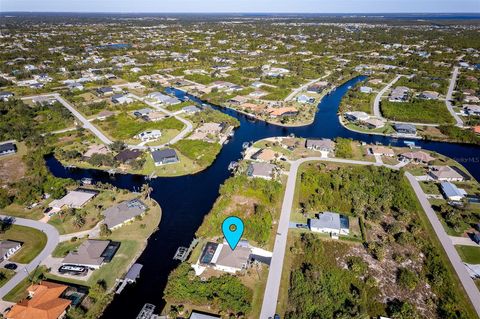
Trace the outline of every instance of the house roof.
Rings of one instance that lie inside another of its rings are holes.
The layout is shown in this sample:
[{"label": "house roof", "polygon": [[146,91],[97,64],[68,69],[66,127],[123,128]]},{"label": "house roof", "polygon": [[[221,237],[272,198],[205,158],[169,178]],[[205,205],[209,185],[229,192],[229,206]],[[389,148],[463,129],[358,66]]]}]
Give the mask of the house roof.
[{"label": "house roof", "polygon": [[309,148],[315,148],[324,149],[333,150],[335,146],[335,144],[332,140],[328,139],[307,139],[306,142],[306,147]]},{"label": "house roof", "polygon": [[447,197],[464,197],[465,194],[455,185],[449,182],[441,182],[441,186],[442,190]]},{"label": "house roof", "polygon": [[15,144],[13,143],[3,143],[5,144],[0,144],[0,152],[2,152],[14,150],[16,151],[16,149],[17,149]]},{"label": "house roof", "polygon": [[252,177],[253,176],[258,176],[271,177],[272,172],[275,167],[275,165],[267,163],[250,163],[249,167],[249,171]]},{"label": "house roof", "polygon": [[220,316],[208,314],[205,314],[194,311],[193,310],[189,318],[190,319],[216,319],[221,318]]},{"label": "house roof", "polygon": [[219,253],[216,252],[217,258],[212,261],[215,265],[234,268],[238,269],[242,269],[245,264],[247,263],[251,253],[251,249],[250,248],[238,246],[233,250],[226,244],[221,244],[216,248],[221,250]]},{"label": "house roof", "polygon": [[173,149],[167,148],[169,149],[157,150],[152,152],[152,156],[155,162],[162,162],[164,159],[169,158],[177,157],[176,151]]},{"label": "house roof", "polygon": [[433,166],[431,167],[430,168],[430,174],[437,178],[438,179],[447,179],[451,178],[458,179],[462,179],[463,177],[461,174],[451,167],[449,166]]},{"label": "house roof", "polygon": [[269,161],[275,159],[275,157],[277,153],[274,151],[270,149],[262,149],[253,154],[252,157],[254,159],[259,159],[265,161]]},{"label": "house roof", "polygon": [[431,156],[427,153],[422,151],[419,151],[415,152],[407,152],[400,155],[406,158],[421,161],[427,163],[435,160],[435,158]]},{"label": "house roof", "polygon": [[49,205],[49,207],[54,207],[59,208],[68,207],[79,208],[83,206],[87,202],[94,197],[98,193],[78,190],[74,190],[76,191],[71,191],[61,199],[52,201]]},{"label": "house roof", "polygon": [[138,158],[143,153],[139,150],[134,150],[126,149],[117,154],[115,157],[116,160],[121,162],[125,162]]},{"label": "house roof", "polygon": [[24,300],[13,306],[11,310],[6,315],[7,318],[12,319],[55,319],[59,318],[72,302],[69,300],[58,297],[69,287],[67,286],[45,281],[39,284],[32,285],[28,288],[28,292],[34,297]]},{"label": "house roof", "polygon": [[103,211],[102,214],[105,218],[103,222],[108,228],[112,228],[116,226],[120,225],[129,220],[144,213],[146,206],[144,205],[130,205],[130,201],[124,201]]},{"label": "house roof", "polygon": [[281,108],[271,109],[267,111],[273,116],[279,116],[283,115],[287,113],[296,113],[299,111],[294,107],[283,107]]},{"label": "house roof", "polygon": [[340,220],[340,215],[337,213],[328,212],[324,212],[324,213],[319,214],[317,219],[310,219],[310,223],[311,227],[320,228],[340,229],[341,225]]},{"label": "house roof", "polygon": [[388,147],[382,146],[381,146],[374,145],[370,147],[370,148],[373,154],[391,155],[395,155],[395,153],[392,149]]},{"label": "house roof", "polygon": [[0,242],[0,256],[4,256],[10,249],[18,247],[21,243],[16,241],[8,240],[4,240]]},{"label": "house roof", "polygon": [[77,251],[71,252],[63,259],[63,263],[66,264],[92,265],[101,265],[104,261],[105,258],[102,256],[104,252],[110,243],[110,241],[106,240],[95,240],[89,239],[84,242],[78,249]]}]

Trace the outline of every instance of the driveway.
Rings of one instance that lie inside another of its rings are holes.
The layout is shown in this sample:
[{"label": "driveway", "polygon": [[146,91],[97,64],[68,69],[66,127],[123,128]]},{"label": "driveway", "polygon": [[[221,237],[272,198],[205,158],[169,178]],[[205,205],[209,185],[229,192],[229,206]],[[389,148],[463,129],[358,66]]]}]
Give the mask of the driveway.
[{"label": "driveway", "polygon": [[467,237],[461,237],[453,236],[449,236],[451,241],[453,245],[458,245],[467,246],[480,247],[480,245],[474,242],[471,238]]},{"label": "driveway", "polygon": [[19,267],[15,276],[10,279],[4,286],[0,287],[0,300],[10,291],[24,279],[26,278],[29,273],[35,270],[37,266],[51,254],[57,245],[59,241],[59,234],[57,230],[52,226],[48,224],[43,223],[39,221],[15,217],[0,215],[0,218],[14,218],[13,224],[23,226],[34,228],[43,232],[47,235],[47,242],[45,246],[38,256],[33,259],[28,265],[24,265]]}]

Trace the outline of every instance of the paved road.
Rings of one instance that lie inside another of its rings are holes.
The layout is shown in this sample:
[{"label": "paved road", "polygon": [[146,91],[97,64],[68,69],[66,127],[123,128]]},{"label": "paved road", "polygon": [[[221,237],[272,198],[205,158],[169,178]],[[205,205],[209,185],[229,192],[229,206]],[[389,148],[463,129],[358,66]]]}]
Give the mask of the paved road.
[{"label": "paved road", "polygon": [[35,96],[23,97],[22,100],[31,99],[38,97],[53,97],[73,114],[83,125],[83,127],[89,130],[101,140],[104,144],[108,145],[113,142],[108,138],[79,112],[70,104],[57,93],[53,93],[55,94],[51,94],[39,95]]},{"label": "paved road", "polygon": [[290,101],[298,94],[303,90],[307,89],[308,87],[309,86],[327,77],[327,76],[331,74],[328,72],[327,74],[319,78],[312,80],[291,92],[284,100],[286,102]]},{"label": "paved road", "polygon": [[380,119],[384,119],[385,121],[387,120],[382,117],[382,115],[380,111],[380,104],[382,96],[403,76],[404,75],[398,75],[390,82],[379,92],[375,98],[374,102],[374,106],[373,110],[374,116]]},{"label": "paved road", "polygon": [[166,114],[175,118],[185,124],[186,126],[181,132],[167,143],[157,146],[153,147],[159,149],[164,147],[170,144],[174,144],[182,139],[187,135],[193,130],[193,126],[191,122],[179,116],[172,112],[168,111],[168,110],[161,107],[156,104],[141,98],[133,94],[129,94],[129,96],[133,97],[133,98],[143,102],[144,103],[153,108]]},{"label": "paved road", "polygon": [[[53,226],[37,221],[23,218],[13,217],[15,220],[13,225],[17,225],[29,227],[37,229],[43,232],[47,235],[47,242],[44,248],[37,257],[35,257],[28,265],[17,267],[17,272],[15,276],[10,279],[5,285],[0,288],[0,300],[11,290],[24,279],[27,277],[27,272],[29,273],[33,271],[39,264],[51,254],[57,245],[59,241],[59,234],[57,230]],[[0,218],[7,218],[11,216],[0,215]]]},{"label": "paved road", "polygon": [[436,214],[433,210],[427,198],[421,188],[418,182],[412,174],[406,172],[405,174],[413,188],[417,197],[419,200],[436,234],[446,253],[458,276],[467,294],[479,317],[480,317],[480,292],[472,279],[469,275],[454,246],[451,239],[446,233]]},{"label": "paved road", "polygon": [[[381,164],[371,162],[332,158],[322,157],[308,157],[291,162],[290,172],[289,173],[284,197],[282,205],[281,213],[274,245],[274,248],[266,285],[260,317],[260,319],[267,319],[274,316],[277,306],[283,265],[287,241],[288,230],[290,225],[290,215],[292,208],[298,169],[301,164],[310,161],[323,161],[361,165],[370,165],[381,166]],[[392,165],[388,167],[395,169]]]},{"label": "paved road", "polygon": [[480,247],[480,245],[474,242],[471,238],[465,237],[449,236],[451,241],[453,245],[458,245],[467,246]]},{"label": "paved road", "polygon": [[455,67],[453,71],[448,90],[445,101],[447,107],[449,111],[454,118],[457,126],[462,127],[464,126],[463,120],[460,117],[454,110],[453,107],[451,100],[452,100],[453,91],[454,91],[458,75],[459,68]]}]

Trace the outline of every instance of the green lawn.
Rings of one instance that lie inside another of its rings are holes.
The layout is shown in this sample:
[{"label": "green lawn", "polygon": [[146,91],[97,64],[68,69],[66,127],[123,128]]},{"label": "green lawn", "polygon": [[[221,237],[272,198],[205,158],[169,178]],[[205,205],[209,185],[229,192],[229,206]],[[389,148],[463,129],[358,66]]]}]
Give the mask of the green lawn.
[{"label": "green lawn", "polygon": [[480,264],[480,246],[477,247],[473,246],[455,246],[455,247],[461,258],[464,262],[472,264]]},{"label": "green lawn", "polygon": [[31,278],[35,282],[39,280],[48,269],[44,266],[40,266],[31,273],[30,276],[26,278],[22,281],[7,294],[3,299],[10,302],[17,302],[26,298],[28,294],[26,290],[31,284]]},{"label": "green lawn", "polygon": [[15,274],[16,273],[12,270],[4,269],[0,269],[0,287],[1,287],[12,278]]},{"label": "green lawn", "polygon": [[386,118],[398,121],[421,123],[436,123],[443,124],[454,123],[454,119],[448,111],[443,101],[427,100],[414,100],[406,103],[383,101],[381,103],[381,109],[383,114]]},{"label": "green lawn", "polygon": [[75,250],[84,242],[85,238],[81,238],[83,239],[78,239],[74,241],[70,241],[60,242],[52,253],[52,256],[56,258],[61,258],[65,257],[68,253]]},{"label": "green lawn", "polygon": [[165,130],[166,129],[173,129],[181,131],[185,125],[178,120],[172,117],[156,122],[147,122],[136,118],[126,113],[121,113],[119,114],[108,118],[104,121],[95,121],[95,125],[99,127],[115,140],[127,140],[132,138],[136,135],[146,130],[153,129]]},{"label": "green lawn", "polygon": [[13,225],[5,232],[0,234],[0,240],[12,240],[22,242],[22,248],[8,260],[19,263],[26,264],[32,261],[41,251],[45,247],[47,240],[47,236],[42,232],[33,228],[23,226]]}]

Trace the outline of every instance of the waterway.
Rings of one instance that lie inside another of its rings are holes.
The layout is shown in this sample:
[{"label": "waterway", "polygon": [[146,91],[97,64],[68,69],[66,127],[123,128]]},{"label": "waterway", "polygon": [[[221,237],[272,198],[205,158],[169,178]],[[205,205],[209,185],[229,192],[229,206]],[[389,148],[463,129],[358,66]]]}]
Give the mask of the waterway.
[{"label": "waterway", "polygon": [[[136,284],[128,286],[121,294],[116,296],[103,315],[105,319],[135,318],[145,303],[152,303],[161,309],[164,305],[163,293],[169,273],[178,265],[178,261],[172,259],[179,245],[188,247],[204,217],[209,211],[218,196],[219,186],[231,175],[227,169],[230,162],[241,158],[242,144],[247,141],[254,141],[268,137],[294,135],[299,137],[316,138],[328,138],[343,137],[370,143],[380,143],[386,145],[405,146],[402,139],[358,133],[347,130],[339,123],[337,113],[341,99],[350,87],[365,79],[365,77],[357,77],[345,83],[323,98],[318,107],[314,122],[310,126],[287,128],[259,121],[254,121],[232,110],[216,107],[221,111],[237,118],[241,124],[231,141],[225,145],[215,161],[208,169],[194,175],[151,179],[149,183],[153,189],[151,196],[162,206],[162,219],[157,232],[152,235],[145,250],[137,262],[143,264],[141,276]],[[91,177],[94,181],[107,182],[121,188],[132,190],[139,189],[145,182],[144,176],[121,174],[111,178],[106,172],[88,169],[67,170],[53,157],[48,157],[47,165],[55,176],[78,180],[84,177]],[[465,166],[476,179],[480,181],[480,146],[424,141],[414,141],[418,145],[425,149],[432,150],[455,159]],[[180,98],[186,94],[178,90],[172,90]],[[201,103],[202,102],[189,95],[190,100]]]}]

